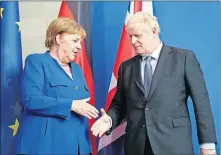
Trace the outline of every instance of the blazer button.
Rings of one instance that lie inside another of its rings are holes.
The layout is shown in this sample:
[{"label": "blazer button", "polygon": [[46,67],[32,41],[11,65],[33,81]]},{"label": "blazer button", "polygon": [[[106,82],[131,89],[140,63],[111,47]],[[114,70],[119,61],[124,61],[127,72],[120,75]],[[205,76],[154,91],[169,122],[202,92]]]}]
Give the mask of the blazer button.
[{"label": "blazer button", "polygon": [[147,125],[142,125],[143,128],[147,127],[145,126]]},{"label": "blazer button", "polygon": [[78,86],[75,86],[74,89],[77,90],[78,90]]},{"label": "blazer button", "polygon": [[148,111],[151,109],[147,107],[146,108],[145,110]]}]

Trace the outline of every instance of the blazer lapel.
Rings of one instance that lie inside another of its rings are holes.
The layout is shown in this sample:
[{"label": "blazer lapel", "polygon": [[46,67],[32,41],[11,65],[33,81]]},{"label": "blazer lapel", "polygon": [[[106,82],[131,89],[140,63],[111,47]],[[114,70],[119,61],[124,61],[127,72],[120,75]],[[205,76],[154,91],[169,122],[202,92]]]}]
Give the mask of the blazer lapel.
[{"label": "blazer lapel", "polygon": [[140,62],[141,64],[140,60],[140,56],[136,56],[135,61],[135,63],[133,65],[133,76],[135,81],[137,85],[143,93],[144,95],[144,88],[143,83],[141,77],[141,66]]},{"label": "blazer lapel", "polygon": [[[56,59],[55,59],[51,56],[50,55],[48,51],[46,51],[45,54],[50,63],[52,63],[53,66],[56,66],[56,69],[52,70],[58,75],[56,75],[52,78],[59,78],[57,77],[61,78],[62,76],[67,77],[61,80],[62,82],[70,85],[70,83],[72,83],[72,80],[69,76],[59,64]],[[73,75],[75,75],[73,68],[74,68],[71,62],[71,68],[73,80],[74,82],[74,78]],[[71,79],[71,82],[70,81]]]},{"label": "blazer lapel", "polygon": [[162,75],[166,72],[164,72],[166,64],[170,56],[171,50],[168,46],[164,45],[163,45],[157,64],[152,80],[152,82],[150,90],[148,96],[148,100],[150,99],[157,86],[158,83],[162,77]]}]

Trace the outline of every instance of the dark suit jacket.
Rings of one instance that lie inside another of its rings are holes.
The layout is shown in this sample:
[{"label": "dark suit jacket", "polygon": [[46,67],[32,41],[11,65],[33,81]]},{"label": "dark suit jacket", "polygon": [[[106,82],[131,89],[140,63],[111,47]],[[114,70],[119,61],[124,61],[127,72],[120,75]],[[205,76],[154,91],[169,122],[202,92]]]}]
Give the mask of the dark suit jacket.
[{"label": "dark suit jacket", "polygon": [[140,65],[141,56],[136,56],[122,63],[119,69],[118,78],[117,91],[114,97],[107,113],[112,119],[112,130],[126,117],[127,122],[125,144],[125,151],[126,155],[143,155],[146,139],[148,136],[154,154],[161,155],[167,155],[171,154],[176,155],[184,155],[193,154],[193,150],[191,132],[191,124],[187,104],[188,97],[191,96],[193,103],[196,119],[199,143],[216,143],[215,128],[210,106],[208,94],[202,71],[201,72],[200,65],[192,51],[163,45],[153,77],[149,94],[147,98],[145,98],[144,89],[141,78]]}]

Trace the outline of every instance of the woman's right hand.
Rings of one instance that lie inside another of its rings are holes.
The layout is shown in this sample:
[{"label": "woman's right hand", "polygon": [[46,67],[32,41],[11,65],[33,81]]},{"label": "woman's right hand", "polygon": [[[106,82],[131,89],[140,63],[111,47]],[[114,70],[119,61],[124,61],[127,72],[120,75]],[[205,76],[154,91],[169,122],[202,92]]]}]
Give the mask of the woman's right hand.
[{"label": "woman's right hand", "polygon": [[98,116],[99,111],[93,106],[88,103],[87,102],[91,99],[89,98],[85,98],[87,99],[78,100],[74,100],[72,101],[72,105],[71,110],[90,119],[93,118],[97,118]]}]

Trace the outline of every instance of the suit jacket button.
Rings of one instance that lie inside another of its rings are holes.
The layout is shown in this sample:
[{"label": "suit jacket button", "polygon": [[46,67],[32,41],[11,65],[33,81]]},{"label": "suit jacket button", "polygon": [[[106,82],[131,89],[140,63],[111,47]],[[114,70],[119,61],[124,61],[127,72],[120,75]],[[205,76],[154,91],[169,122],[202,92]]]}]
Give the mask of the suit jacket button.
[{"label": "suit jacket button", "polygon": [[78,86],[75,86],[74,89],[77,90],[78,90]]},{"label": "suit jacket button", "polygon": [[143,128],[147,127],[145,126],[147,125],[142,125]]},{"label": "suit jacket button", "polygon": [[148,111],[151,109],[147,107],[145,110]]}]

